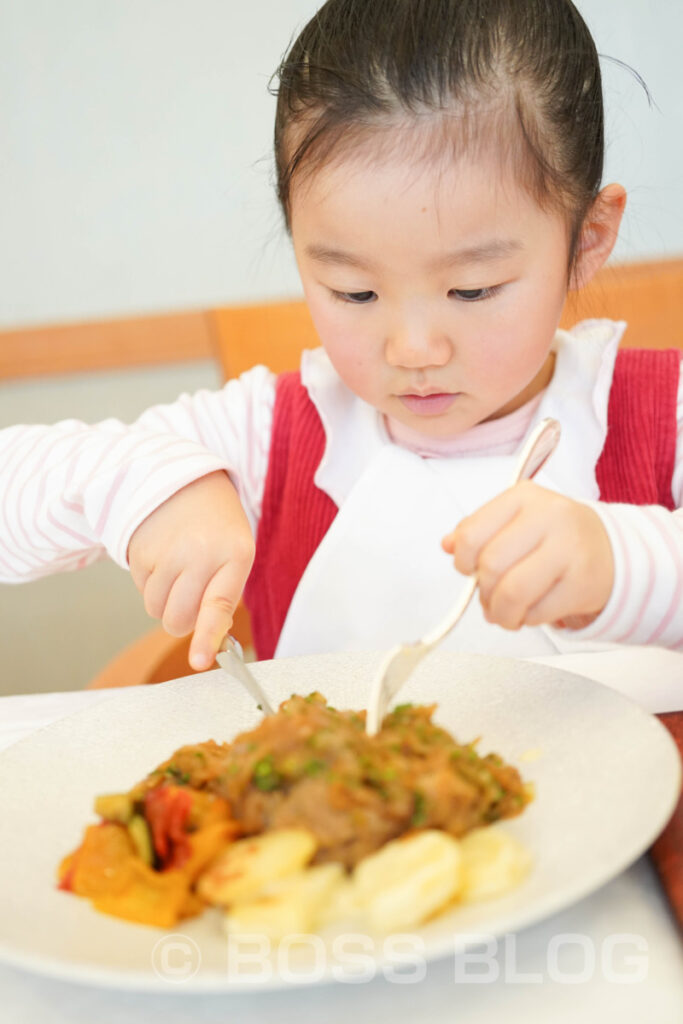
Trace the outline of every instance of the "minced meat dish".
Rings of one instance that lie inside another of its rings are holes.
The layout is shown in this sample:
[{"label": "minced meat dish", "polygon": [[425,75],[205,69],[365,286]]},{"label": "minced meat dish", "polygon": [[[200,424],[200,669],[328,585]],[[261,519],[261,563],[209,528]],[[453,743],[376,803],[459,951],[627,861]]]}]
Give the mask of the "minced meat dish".
[{"label": "minced meat dish", "polygon": [[221,744],[211,741],[182,747],[130,793],[134,800],[164,780],[223,798],[246,836],[284,827],[306,827],[318,841],[315,863],[339,861],[349,868],[393,838],[417,828],[437,828],[459,837],[476,827],[519,814],[531,797],[517,770],[492,752],[481,757],[475,749],[476,741],[462,745],[431,720],[436,706],[399,705],[384,720],[381,731],[372,738],[365,733],[365,712],[337,711],[317,692],[306,697],[294,696],[282,703],[276,716],[266,717],[256,728],[238,735],[233,742]]}]

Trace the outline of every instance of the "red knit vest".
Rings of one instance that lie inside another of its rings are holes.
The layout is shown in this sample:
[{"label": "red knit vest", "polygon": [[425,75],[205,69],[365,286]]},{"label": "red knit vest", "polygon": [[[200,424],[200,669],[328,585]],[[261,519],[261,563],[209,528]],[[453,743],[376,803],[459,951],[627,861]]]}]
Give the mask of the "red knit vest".
[{"label": "red knit vest", "polygon": [[[297,372],[280,375],[277,382],[271,445],[255,561],[245,592],[245,602],[250,612],[255,649],[260,659],[272,658],[292,597],[308,563],[337,514],[337,505],[314,484],[314,475],[324,453],[325,437],[321,420]],[[676,443],[676,413],[681,351],[625,349],[618,352],[609,402],[607,439],[595,471],[602,501],[636,504],[659,504],[671,510],[674,506],[671,489]]]}]

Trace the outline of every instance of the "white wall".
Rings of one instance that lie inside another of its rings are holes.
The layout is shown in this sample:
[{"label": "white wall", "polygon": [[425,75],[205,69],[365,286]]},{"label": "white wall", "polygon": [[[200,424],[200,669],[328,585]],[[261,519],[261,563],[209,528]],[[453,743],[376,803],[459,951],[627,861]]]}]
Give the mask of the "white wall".
[{"label": "white wall", "polygon": [[683,254],[683,66],[680,47],[683,36],[683,2],[679,0],[577,0],[576,4],[592,31],[600,53],[627,63],[641,75],[650,90],[654,105],[650,109],[642,89],[627,70],[603,58],[607,143],[605,181],[620,181],[627,189],[630,198],[614,257],[625,261]]},{"label": "white wall", "polygon": [[288,293],[298,289],[287,246],[278,246],[279,220],[270,185],[270,156],[274,100],[265,88],[293,31],[304,23],[317,6],[312,0],[60,0],[0,0],[0,120],[2,139],[0,222],[2,226],[0,324],[64,320],[127,312],[196,307],[231,299]]},{"label": "white wall", "polygon": [[[274,100],[267,92],[267,82],[291,36],[317,8],[313,0],[93,0],[0,0],[0,226],[0,326],[112,314],[205,306],[214,302],[297,292],[298,285],[272,193],[270,154]],[[683,37],[683,4],[676,0],[580,0],[579,5],[594,31],[600,50],[634,65],[649,84],[659,109],[649,109],[643,93],[626,71],[605,65],[609,122],[608,176],[625,182],[632,194],[619,254],[624,259],[683,251],[683,108],[680,42]]]},{"label": "white wall", "polygon": [[[267,92],[268,79],[291,38],[318,6],[313,0],[7,0],[0,0],[0,327],[181,309],[300,292],[272,189],[271,141],[274,100]],[[657,106],[650,110],[643,92],[627,71],[605,63],[608,145],[606,179],[623,181],[631,194],[617,257],[628,260],[683,253],[683,3],[679,0],[579,0],[578,5],[594,32],[599,50],[633,65],[647,81]],[[141,604],[127,576],[104,563],[77,574],[17,588],[0,588],[0,639],[4,669],[0,692],[83,686],[105,660],[148,626]],[[20,419],[52,421],[69,414],[88,420],[111,414],[128,420],[147,405],[217,380],[211,364],[0,385],[0,427]]]}]

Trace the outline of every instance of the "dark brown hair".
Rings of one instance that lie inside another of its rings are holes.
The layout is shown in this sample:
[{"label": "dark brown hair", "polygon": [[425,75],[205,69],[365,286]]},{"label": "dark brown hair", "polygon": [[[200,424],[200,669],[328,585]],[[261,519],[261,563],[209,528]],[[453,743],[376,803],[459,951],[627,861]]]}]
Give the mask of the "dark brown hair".
[{"label": "dark brown hair", "polygon": [[292,184],[374,135],[379,145],[401,145],[401,135],[414,152],[416,123],[427,127],[431,147],[447,145],[454,156],[485,144],[543,206],[561,210],[567,217],[570,238],[569,262],[572,266],[581,225],[601,185],[604,148],[604,117],[599,59],[590,32],[571,0],[328,0],[301,32],[278,68],[275,152],[278,197],[289,229]]}]

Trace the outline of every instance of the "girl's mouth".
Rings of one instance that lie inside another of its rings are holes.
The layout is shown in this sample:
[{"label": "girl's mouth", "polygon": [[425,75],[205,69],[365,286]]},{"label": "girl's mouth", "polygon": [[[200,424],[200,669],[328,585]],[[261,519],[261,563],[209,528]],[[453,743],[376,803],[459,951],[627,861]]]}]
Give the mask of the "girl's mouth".
[{"label": "girl's mouth", "polygon": [[458,396],[457,393],[437,393],[425,396],[421,396],[414,394],[407,394],[397,396],[406,408],[412,413],[423,416],[436,416],[446,411],[452,404]]}]

